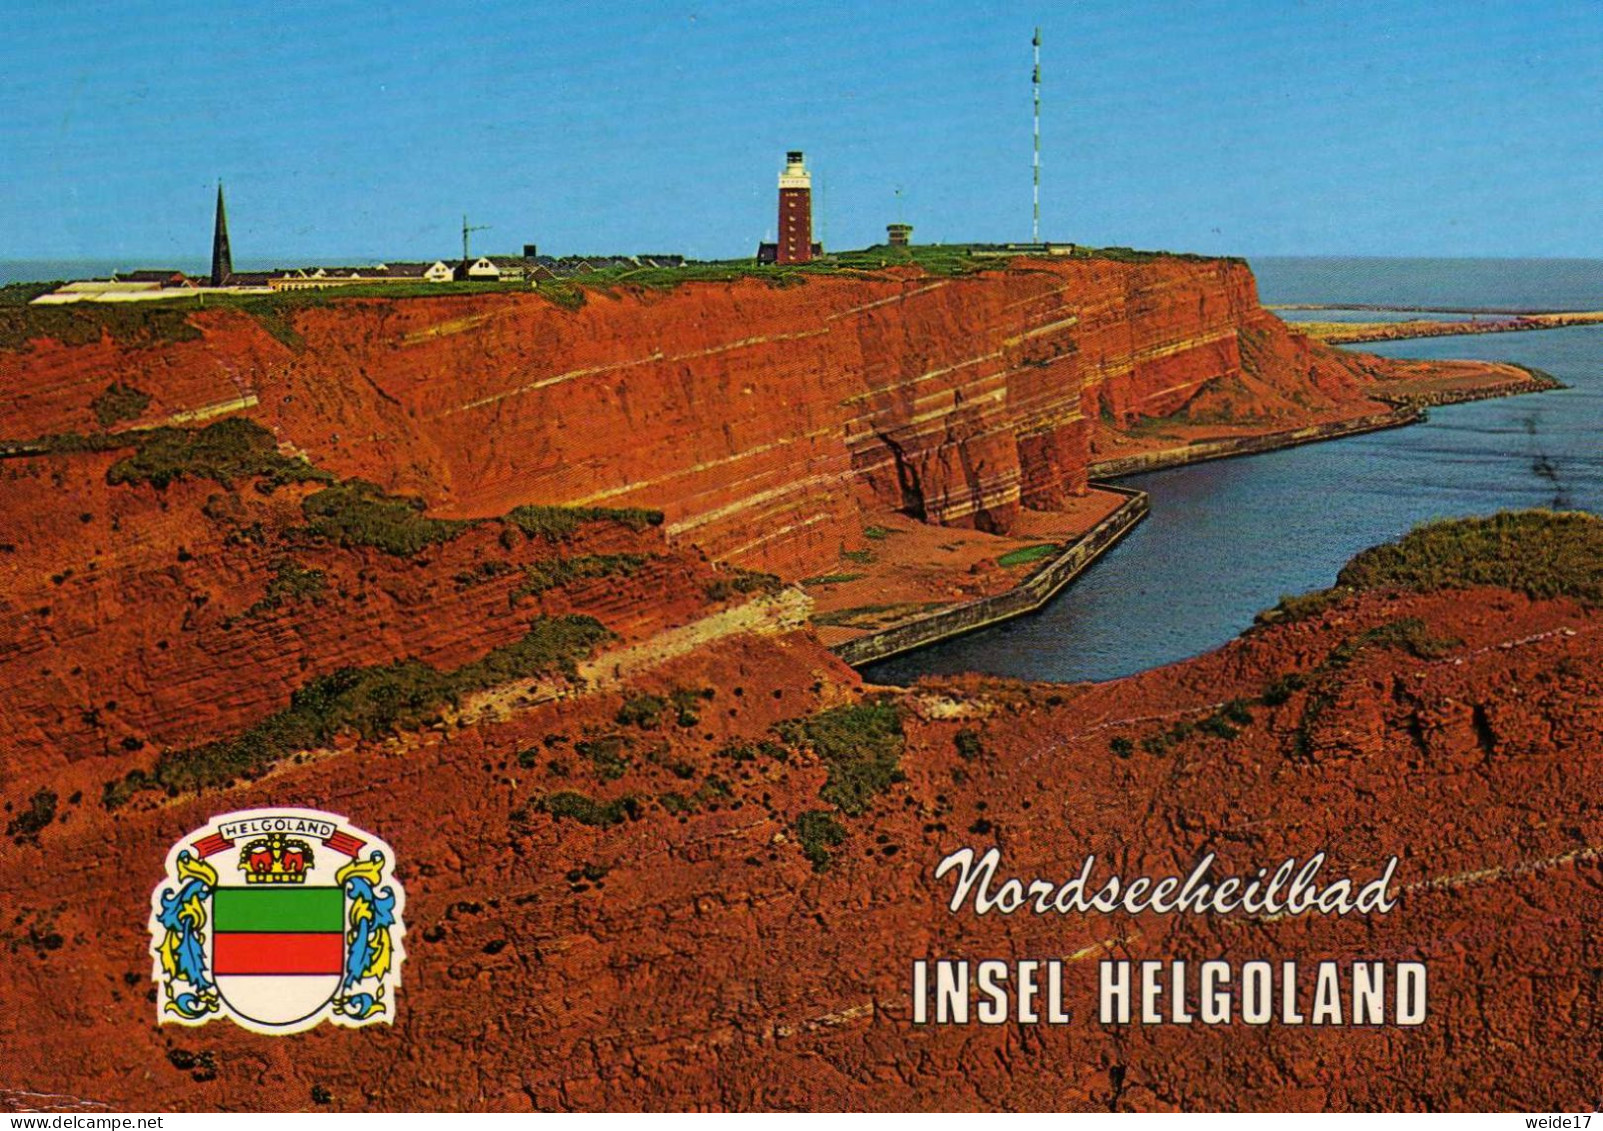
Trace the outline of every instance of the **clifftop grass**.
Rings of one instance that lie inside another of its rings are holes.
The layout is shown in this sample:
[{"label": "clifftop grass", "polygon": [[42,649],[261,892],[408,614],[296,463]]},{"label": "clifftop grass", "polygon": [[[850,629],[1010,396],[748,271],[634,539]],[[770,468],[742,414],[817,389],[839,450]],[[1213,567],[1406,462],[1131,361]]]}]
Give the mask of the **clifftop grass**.
[{"label": "clifftop grass", "polygon": [[[124,344],[157,344],[198,339],[202,332],[191,323],[192,314],[209,309],[235,309],[248,315],[286,346],[300,353],[306,346],[294,319],[297,310],[347,301],[442,298],[499,293],[532,293],[568,311],[582,308],[591,294],[610,295],[622,290],[669,290],[688,282],[732,282],[751,278],[779,288],[804,284],[809,278],[868,276],[890,267],[914,266],[933,276],[948,277],[1000,269],[1013,257],[1031,254],[960,244],[879,246],[830,253],[808,264],[779,266],[748,259],[689,263],[677,268],[620,266],[544,282],[532,289],[526,281],[392,282],[344,285],[323,290],[284,291],[269,295],[189,294],[159,302],[115,303],[88,302],[54,306],[31,306],[30,301],[59,283],[11,284],[0,288],[0,350],[25,350],[31,341],[51,339],[70,345],[90,344],[107,335]],[[1068,258],[1141,264],[1161,260],[1243,263],[1237,258],[1115,247],[1076,247]]]},{"label": "clifftop grass", "polygon": [[58,283],[19,283],[0,286],[0,350],[24,350],[32,341],[50,339],[66,345],[87,345],[101,341],[105,335],[123,344],[154,344],[198,339],[202,334],[188,320],[193,307],[143,303],[83,303],[37,306],[29,305],[35,297],[55,288]]},{"label": "clifftop grass", "polygon": [[1603,601],[1603,520],[1586,513],[1533,510],[1497,514],[1490,517],[1436,522],[1421,526],[1396,542],[1362,551],[1338,574],[1338,586],[1354,590],[1402,589],[1423,592],[1484,586],[1507,588],[1535,599],[1570,597],[1592,604]]}]

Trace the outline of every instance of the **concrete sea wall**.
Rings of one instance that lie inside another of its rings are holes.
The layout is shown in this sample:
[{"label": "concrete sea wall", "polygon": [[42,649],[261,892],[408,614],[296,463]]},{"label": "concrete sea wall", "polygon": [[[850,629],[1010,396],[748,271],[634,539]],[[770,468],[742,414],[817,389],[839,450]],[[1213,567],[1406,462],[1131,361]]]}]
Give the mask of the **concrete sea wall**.
[{"label": "concrete sea wall", "polygon": [[851,665],[861,666],[1003,621],[1040,608],[1129,532],[1149,511],[1147,493],[1100,482],[1096,487],[1125,496],[1125,501],[1081,538],[1069,544],[1021,584],[1003,593],[934,612],[901,624],[836,645],[831,651]]}]

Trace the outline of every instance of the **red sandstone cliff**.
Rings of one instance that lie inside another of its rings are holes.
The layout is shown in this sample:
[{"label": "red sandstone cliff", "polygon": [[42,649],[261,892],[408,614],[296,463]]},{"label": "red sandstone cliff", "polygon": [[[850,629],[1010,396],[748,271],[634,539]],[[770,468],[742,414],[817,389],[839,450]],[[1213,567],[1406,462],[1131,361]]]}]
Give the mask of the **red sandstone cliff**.
[{"label": "red sandstone cliff", "polygon": [[62,346],[45,340],[0,356],[0,413],[9,439],[96,428],[90,403],[114,380],[152,395],[140,424],[241,411],[273,428],[281,442],[333,471],[424,496],[439,515],[484,516],[529,502],[651,506],[666,510],[669,544],[697,544],[713,557],[799,575],[830,561],[869,511],[893,509],[933,523],[1008,530],[1020,506],[1046,507],[1084,488],[1094,420],[1121,429],[1157,417],[1296,423],[1369,405],[1365,389],[1386,363],[1336,352],[1293,333],[1258,305],[1252,274],[1239,262],[1160,259],[1144,263],[1020,260],[1011,267],[946,279],[898,269],[869,276],[816,276],[783,288],[758,279],[592,294],[578,311],[531,294],[337,301],[285,311],[271,320],[278,337],[240,311],[198,311],[195,339],[161,344]]},{"label": "red sandstone cliff", "polygon": [[[695,616],[712,558],[771,565],[795,577],[833,562],[843,542],[856,542],[866,514],[893,508],[932,523],[1007,530],[1023,506],[1050,507],[1084,488],[1094,418],[1119,427],[1170,414],[1294,421],[1364,401],[1365,364],[1295,336],[1258,307],[1251,273],[1236,263],[1163,260],[1146,264],[1029,261],[972,276],[936,279],[907,269],[866,277],[819,276],[784,288],[759,280],[593,295],[576,311],[527,293],[302,304],[260,319],[239,310],[198,310],[181,340],[60,343],[45,338],[0,354],[0,440],[103,431],[94,403],[112,383],[148,394],[150,403],[122,429],[247,415],[272,429],[282,451],[307,454],[319,468],[421,495],[438,515],[495,516],[523,503],[650,505],[666,512],[665,526],[642,536],[591,531],[563,554],[636,553],[652,559],[638,577],[581,584],[574,607],[632,639]],[[424,654],[449,665],[508,642],[529,619],[506,600],[519,571],[550,547],[500,548],[490,527],[401,560],[379,552],[287,544],[311,484],[265,493],[188,479],[164,487],[106,482],[122,451],[0,460],[0,741],[0,781],[23,780],[62,761],[101,760],[100,776],[146,762],[154,750],[228,733],[282,708],[295,688],[328,671]],[[262,606],[282,562],[324,576],[317,599]],[[469,587],[456,579],[486,560],[503,572]]]}]

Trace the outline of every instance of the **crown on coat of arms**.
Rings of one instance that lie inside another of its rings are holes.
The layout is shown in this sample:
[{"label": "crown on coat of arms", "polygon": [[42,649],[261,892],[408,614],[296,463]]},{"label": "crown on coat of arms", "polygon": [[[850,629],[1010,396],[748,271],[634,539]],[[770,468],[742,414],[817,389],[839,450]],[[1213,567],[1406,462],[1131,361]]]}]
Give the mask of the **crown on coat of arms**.
[{"label": "crown on coat of arms", "polygon": [[247,884],[300,884],[305,882],[308,870],[314,866],[312,849],[304,840],[286,837],[283,833],[274,832],[247,843],[241,851],[239,866],[244,873]]}]

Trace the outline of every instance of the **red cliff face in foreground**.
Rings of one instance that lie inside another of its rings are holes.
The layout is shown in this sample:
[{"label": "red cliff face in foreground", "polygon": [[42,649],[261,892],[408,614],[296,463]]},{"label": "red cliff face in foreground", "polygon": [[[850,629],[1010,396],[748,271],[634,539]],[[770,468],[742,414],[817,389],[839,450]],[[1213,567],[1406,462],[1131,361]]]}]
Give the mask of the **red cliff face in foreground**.
[{"label": "red cliff face in foreground", "polygon": [[[57,818],[0,859],[7,961],[0,965],[0,1087],[13,1105],[63,1107],[76,1098],[123,1108],[876,1108],[1579,1109],[1595,1075],[1598,965],[1589,944],[1603,922],[1597,854],[1603,820],[1594,801],[1602,693],[1597,615],[1576,604],[1487,589],[1431,596],[1371,594],[1188,663],[1099,687],[1064,688],[979,680],[927,687],[903,698],[899,766],[853,815],[831,806],[832,763],[770,726],[861,699],[850,679],[804,636],[730,639],[645,675],[628,694],[691,692],[692,717],[620,722],[621,693],[535,707],[491,725],[430,731],[288,768],[267,781],[112,813],[62,797]],[[167,845],[215,812],[285,801],[341,812],[394,843],[407,889],[408,951],[395,1027],[267,1039],[218,1022],[195,1030],[153,1024],[145,914]],[[1089,852],[1124,875],[1179,875],[1211,850],[1229,875],[1327,849],[1332,874],[1371,877],[1400,856],[1389,916],[1355,917],[954,916],[933,865],[956,847],[997,845],[1016,874],[1067,877]],[[1431,1014],[1420,1028],[1109,1027],[1095,1017],[1096,963],[1103,958],[1426,962]],[[910,964],[938,957],[1066,959],[1068,1025],[913,1026]],[[808,863],[803,813],[828,811],[841,833],[820,873]],[[595,799],[597,817],[553,816],[540,800],[564,791]],[[585,753],[603,739],[626,763],[621,773]],[[1239,698],[1229,727],[1208,722]]]},{"label": "red cliff face in foreground", "polygon": [[1155,417],[1280,427],[1379,408],[1367,396],[1388,363],[1340,353],[1296,335],[1258,306],[1253,278],[1244,263],[1159,258],[1145,263],[1021,260],[1012,267],[945,279],[905,269],[854,277],[821,275],[782,287],[758,279],[592,294],[574,311],[529,294],[354,300],[294,309],[265,325],[237,311],[199,311],[194,339],[147,346],[35,344],[0,356],[0,398],[10,439],[98,430],[89,406],[113,378],[153,397],[139,424],[243,411],[322,467],[425,498],[439,515],[489,516],[526,502],[662,508],[670,544],[696,544],[713,557],[799,576],[828,564],[868,513],[893,509],[933,523],[1007,531],[1021,506],[1045,508],[1084,489],[1095,420],[1116,431]]}]

